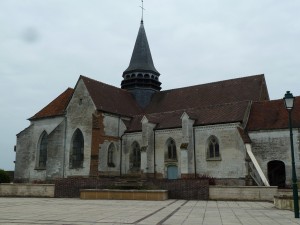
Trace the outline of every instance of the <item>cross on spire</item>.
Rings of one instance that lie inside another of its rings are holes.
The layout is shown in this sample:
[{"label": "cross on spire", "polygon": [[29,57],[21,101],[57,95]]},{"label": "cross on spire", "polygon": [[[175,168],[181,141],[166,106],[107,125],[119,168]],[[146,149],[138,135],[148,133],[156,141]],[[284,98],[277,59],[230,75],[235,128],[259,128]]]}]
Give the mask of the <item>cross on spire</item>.
[{"label": "cross on spire", "polygon": [[143,0],[141,0],[142,4],[142,6],[140,6],[142,10],[142,15],[141,22],[143,22],[143,15],[145,8],[143,6]]}]

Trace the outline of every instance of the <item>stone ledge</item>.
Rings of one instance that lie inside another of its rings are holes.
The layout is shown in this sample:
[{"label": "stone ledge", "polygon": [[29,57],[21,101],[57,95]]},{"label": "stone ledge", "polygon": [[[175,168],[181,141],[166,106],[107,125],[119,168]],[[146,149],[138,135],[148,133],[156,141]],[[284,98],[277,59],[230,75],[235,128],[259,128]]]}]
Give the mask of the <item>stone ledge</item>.
[{"label": "stone ledge", "polygon": [[268,201],[273,202],[274,197],[278,192],[277,186],[272,186],[268,187],[264,186],[210,186],[209,189],[209,199],[212,200],[223,200],[244,201]]},{"label": "stone ledge", "polygon": [[0,197],[54,197],[55,185],[51,184],[40,184],[18,183],[10,184],[6,183],[8,184],[0,184]]},{"label": "stone ledge", "polygon": [[[294,208],[294,203],[293,196],[289,195],[275,195],[274,198],[274,204],[276,208],[280,209],[293,210]],[[300,200],[299,203],[300,205]]]},{"label": "stone ledge", "polygon": [[109,189],[81,189],[80,192],[80,198],[83,199],[105,199],[126,200],[143,200],[160,201],[167,200],[168,198],[168,191],[166,190],[131,190]]}]

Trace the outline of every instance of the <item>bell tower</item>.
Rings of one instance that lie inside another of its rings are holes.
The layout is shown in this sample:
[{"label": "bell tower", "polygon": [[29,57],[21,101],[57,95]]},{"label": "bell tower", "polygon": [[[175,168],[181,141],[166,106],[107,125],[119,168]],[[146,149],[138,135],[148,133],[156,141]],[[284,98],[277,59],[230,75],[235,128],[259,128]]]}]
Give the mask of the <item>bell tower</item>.
[{"label": "bell tower", "polygon": [[127,69],[123,73],[123,79],[121,83],[121,88],[130,91],[134,96],[139,105],[144,108],[150,103],[152,94],[161,90],[159,78],[160,74],[156,69],[153,62],[146,34],[144,27],[144,23],[142,19],[133,51],[131,58],[130,63]]}]

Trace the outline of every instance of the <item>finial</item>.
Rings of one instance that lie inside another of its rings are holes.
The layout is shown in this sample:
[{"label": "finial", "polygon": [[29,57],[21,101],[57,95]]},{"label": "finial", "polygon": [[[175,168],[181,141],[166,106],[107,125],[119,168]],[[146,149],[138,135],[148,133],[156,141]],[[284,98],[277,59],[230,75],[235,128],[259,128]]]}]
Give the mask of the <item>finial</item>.
[{"label": "finial", "polygon": [[142,10],[142,14],[141,23],[143,23],[143,13],[145,9],[143,6],[143,0],[141,0],[142,4],[142,6],[140,6]]}]

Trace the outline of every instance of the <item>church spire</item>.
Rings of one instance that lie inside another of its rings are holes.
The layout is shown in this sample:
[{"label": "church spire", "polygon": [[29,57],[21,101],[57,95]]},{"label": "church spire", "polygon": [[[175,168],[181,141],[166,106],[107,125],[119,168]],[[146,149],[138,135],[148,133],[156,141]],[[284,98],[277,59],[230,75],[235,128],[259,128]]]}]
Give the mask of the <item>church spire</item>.
[{"label": "church spire", "polygon": [[156,69],[153,62],[146,34],[144,27],[143,16],[142,18],[137,37],[131,58],[128,68],[123,72],[123,80],[121,84],[121,89],[126,89],[132,93],[141,107],[146,107],[149,103],[151,99],[152,94],[161,90],[159,79],[160,73]]},{"label": "church spire", "polygon": [[141,71],[150,72],[159,75],[159,73],[154,66],[154,65],[151,54],[144,26],[143,20],[141,20],[141,22],[139,30],[130,62],[129,67],[125,70],[123,74],[130,72],[143,72]]}]

